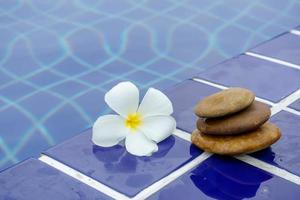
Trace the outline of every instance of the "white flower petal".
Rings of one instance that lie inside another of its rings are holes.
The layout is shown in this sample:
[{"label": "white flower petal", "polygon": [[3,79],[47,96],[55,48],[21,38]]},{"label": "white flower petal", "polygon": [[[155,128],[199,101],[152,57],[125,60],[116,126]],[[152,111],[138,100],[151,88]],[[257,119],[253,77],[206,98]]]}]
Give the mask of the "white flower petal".
[{"label": "white flower petal", "polygon": [[152,88],[149,88],[142,101],[139,107],[138,112],[141,113],[144,118],[147,117],[152,116],[165,115],[169,115],[173,113],[173,107],[171,102],[167,96],[160,91],[156,89]]},{"label": "white flower petal", "polygon": [[144,119],[140,129],[148,138],[158,143],[170,136],[174,131],[176,127],[176,122],[174,118],[170,116],[155,116],[151,117],[148,117]]},{"label": "white flower petal", "polygon": [[115,145],[125,138],[129,131],[125,126],[125,124],[124,120],[121,116],[117,115],[105,115],[100,117],[99,117],[94,124],[93,127],[92,139],[93,143],[99,146],[106,147],[110,147]]},{"label": "white flower petal", "polygon": [[135,113],[137,111],[139,103],[139,91],[138,89],[133,83],[129,82],[121,82],[115,86],[109,91],[105,94],[105,102],[116,112],[122,116],[126,118],[127,115],[131,113]]},{"label": "white flower petal", "polygon": [[128,152],[134,155],[139,156],[150,156],[159,149],[156,143],[148,139],[143,133],[139,132],[133,132],[135,133],[130,133],[126,136],[125,143],[126,148]]}]

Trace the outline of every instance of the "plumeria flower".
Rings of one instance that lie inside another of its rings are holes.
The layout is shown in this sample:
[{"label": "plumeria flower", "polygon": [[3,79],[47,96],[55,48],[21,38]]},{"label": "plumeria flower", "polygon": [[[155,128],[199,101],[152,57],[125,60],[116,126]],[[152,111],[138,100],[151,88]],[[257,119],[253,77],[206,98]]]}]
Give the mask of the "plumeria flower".
[{"label": "plumeria flower", "polygon": [[157,143],[161,142],[172,134],[176,127],[176,123],[173,117],[170,116],[173,112],[172,104],[168,97],[160,91],[153,88],[149,88],[140,104],[139,103],[139,90],[132,82],[121,82],[115,86],[105,94],[105,101],[111,109],[113,109],[118,115],[113,114],[101,116],[97,119],[93,126],[93,131],[92,140],[94,144],[104,147],[110,147],[118,144],[125,139],[125,146],[127,151],[132,154],[138,156],[150,156],[158,150]]}]

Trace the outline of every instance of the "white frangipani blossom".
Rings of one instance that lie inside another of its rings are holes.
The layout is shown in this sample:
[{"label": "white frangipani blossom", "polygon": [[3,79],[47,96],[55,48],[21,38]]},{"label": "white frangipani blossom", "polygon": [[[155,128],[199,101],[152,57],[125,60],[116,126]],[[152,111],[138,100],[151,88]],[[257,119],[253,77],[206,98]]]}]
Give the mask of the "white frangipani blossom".
[{"label": "white frangipani blossom", "polygon": [[174,119],[171,115],[173,111],[172,103],[165,94],[158,90],[153,88],[149,88],[140,104],[139,103],[139,90],[132,82],[121,82],[115,86],[105,94],[105,102],[119,115],[113,115],[115,114],[100,116],[93,125],[93,131],[92,140],[94,144],[104,147],[110,147],[115,145],[125,139],[125,146],[127,151],[132,154],[138,156],[149,156],[158,150],[157,144],[171,135],[176,127],[176,123]]}]

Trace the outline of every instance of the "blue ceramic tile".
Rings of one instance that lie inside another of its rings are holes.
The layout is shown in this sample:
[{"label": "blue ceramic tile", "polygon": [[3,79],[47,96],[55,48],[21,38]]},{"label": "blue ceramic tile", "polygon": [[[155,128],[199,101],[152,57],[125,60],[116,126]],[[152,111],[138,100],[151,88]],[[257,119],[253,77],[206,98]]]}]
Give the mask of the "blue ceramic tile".
[{"label": "blue ceramic tile", "polygon": [[0,85],[2,86],[6,83],[11,82],[13,80],[10,76],[6,74],[1,71],[0,76]]},{"label": "blue ceramic tile", "polygon": [[[40,91],[42,92],[37,92],[19,103],[19,104],[31,113],[38,118],[41,118],[45,116],[46,114],[60,103],[61,99],[55,96],[50,93]],[[43,105],[42,107],[36,106],[43,101]]]},{"label": "blue ceramic tile", "polygon": [[231,8],[233,7],[229,5],[218,5],[216,6],[211,9],[210,8],[211,13],[212,13],[216,16],[225,20],[230,20],[236,16],[236,15],[239,11]]},{"label": "blue ceramic tile", "polygon": [[200,25],[201,26],[205,26],[207,30],[212,32],[213,31],[217,30],[220,25],[222,25],[223,20],[214,15],[205,13],[199,13],[192,21],[195,23]]},{"label": "blue ceramic tile", "polygon": [[136,83],[140,83],[141,84],[146,85],[150,83],[152,83],[150,82],[154,80],[158,77],[156,75],[148,72],[142,71],[138,71],[133,73],[132,73],[129,75],[125,77],[129,79],[130,80],[131,80]]},{"label": "blue ceramic tile", "polygon": [[252,52],[253,52],[267,56],[290,62],[296,64],[300,65],[300,38],[298,35],[290,34],[292,33],[289,33],[282,35],[264,43],[250,50]]},{"label": "blue ceramic tile", "polygon": [[167,175],[184,164],[201,154],[202,151],[190,145],[190,143],[174,136],[173,136],[158,144],[160,150],[150,157],[138,157],[128,154],[125,148],[119,145],[109,148],[102,148],[93,145],[91,141],[91,129],[83,133],[72,139],[54,147],[44,153],[49,156],[72,167],[114,189],[129,196],[134,196],[143,189]]},{"label": "blue ceramic tile", "polygon": [[110,14],[118,14],[118,13],[126,11],[126,10],[131,8],[131,3],[128,1],[114,2],[116,1],[104,1],[99,4],[97,8],[100,12],[104,12]]},{"label": "blue ceramic tile", "polygon": [[281,111],[275,115],[271,118],[271,122],[275,123],[281,130],[282,136],[280,140],[269,148],[252,154],[255,157],[259,159],[269,163],[280,167],[300,176],[300,148],[299,150],[300,142],[300,137],[299,133],[300,129],[300,116],[285,111]]},{"label": "blue ceramic tile", "polygon": [[92,121],[95,121],[100,115],[105,113],[106,110],[109,110],[109,108],[106,103],[105,104],[104,97],[105,93],[104,92],[97,89],[93,89],[85,93],[79,97],[75,99],[75,101],[82,109],[85,113],[89,113],[89,117],[90,115],[92,119]]},{"label": "blue ceramic tile", "polygon": [[213,156],[208,159],[195,168],[174,181],[148,199],[154,200],[183,199],[187,200],[210,199],[238,200],[241,199],[274,199],[278,200],[287,199],[295,200],[299,198],[300,192],[300,186],[273,175],[269,173],[238,160],[230,157],[225,157]]},{"label": "blue ceramic tile", "polygon": [[112,80],[112,76],[106,75],[108,74],[104,72],[99,70],[100,71],[93,71],[88,73],[81,76],[80,77],[81,80],[87,83],[89,83],[93,85],[96,85],[101,84],[110,80],[111,78]]},{"label": "blue ceramic tile", "polygon": [[[105,48],[104,49],[103,40],[100,34],[96,30],[92,29],[78,29],[75,31],[70,35],[66,39],[67,44],[71,47],[72,54],[77,57],[80,61],[88,65],[96,66],[104,62],[109,59],[109,57]],[[84,48],[84,47],[88,47],[89,48]]]},{"label": "blue ceramic tile", "polygon": [[116,60],[108,64],[102,68],[100,69],[107,72],[113,75],[118,76],[116,75],[121,75],[133,70],[134,70],[134,67],[121,61]]},{"label": "blue ceramic tile", "polygon": [[54,69],[68,76],[71,76],[79,74],[87,70],[87,68],[86,67],[75,60],[71,58],[67,57],[53,66]]},{"label": "blue ceramic tile", "polygon": [[[73,102],[73,105],[68,104],[64,106],[60,107],[55,107],[55,111],[52,115],[47,115],[43,120],[43,125],[44,129],[50,132],[61,133],[56,135],[55,134],[54,140],[55,138],[55,144],[59,143],[69,138],[74,136],[78,133],[81,132],[92,125],[92,120],[88,118],[86,114]],[[69,122],[73,122],[71,123],[61,123],[67,119]],[[56,125],[59,124],[61,125]]]},{"label": "blue ceramic tile", "polygon": [[233,87],[235,86],[248,88],[256,93],[257,96],[263,98],[276,102],[277,102],[291,93],[298,89],[300,84],[300,70],[295,69],[287,67],[274,63],[259,59],[249,56],[243,55],[239,56],[219,64],[199,74],[198,73],[198,77],[205,79],[209,81],[224,85],[229,87]]},{"label": "blue ceramic tile", "polygon": [[83,24],[81,25],[86,25],[92,23],[93,23],[99,20],[99,18],[103,18],[104,16],[98,13],[90,11],[91,12],[81,12],[78,14],[73,15],[69,17],[68,16],[68,20],[75,21],[78,23]]},{"label": "blue ceramic tile", "polygon": [[[7,58],[1,60],[4,62],[1,67],[2,67],[15,75],[20,76],[25,76],[39,69],[39,66],[37,62],[30,53],[30,48],[27,42],[23,39],[18,39],[20,40],[16,40],[12,45],[11,43],[11,49],[9,54],[6,53]],[[26,58],[26,62],[24,62],[24,58]]]},{"label": "blue ceramic tile", "polygon": [[122,53],[121,57],[127,61],[133,64],[140,65],[142,65],[149,62],[155,58],[157,57],[153,48],[151,48],[151,42],[152,36],[148,29],[144,26],[140,25],[136,25],[131,28],[130,32],[128,32],[127,37],[126,49]]},{"label": "blue ceramic tile", "polygon": [[[56,62],[66,55],[65,54],[63,46],[61,42],[57,40],[57,36],[53,33],[50,31],[43,29],[39,29],[28,33],[28,38],[30,42],[30,49],[33,55],[33,57],[37,62],[42,64],[45,65],[50,65]],[[35,18],[39,20],[37,20],[31,21],[32,23],[44,25],[45,26],[50,21],[49,17],[45,17],[45,15],[42,15]]]},{"label": "blue ceramic tile", "polygon": [[153,87],[162,91],[167,88],[173,87],[177,82],[178,81],[171,80],[166,78],[166,79],[159,81],[151,85],[153,86],[150,87]]},{"label": "blue ceramic tile", "polygon": [[15,157],[22,158],[39,157],[41,152],[48,149],[49,147],[54,145],[52,140],[51,136],[45,134],[47,133],[41,133],[40,130],[36,130],[31,134],[26,135],[27,137],[22,140],[27,140],[26,144],[24,144],[23,148],[27,150],[25,151],[19,151],[21,150],[16,151],[16,153]]},{"label": "blue ceramic tile", "polygon": [[62,80],[62,76],[59,75],[59,74],[46,70],[48,71],[43,71],[39,73],[38,73],[33,76],[29,78],[30,82],[36,86],[43,87],[50,85]]},{"label": "blue ceramic tile", "polygon": [[164,74],[165,75],[171,73],[175,70],[181,67],[180,66],[178,63],[177,63],[173,61],[166,59],[161,59],[149,65],[147,68],[152,70],[158,73]]},{"label": "blue ceramic tile", "polygon": [[126,18],[120,17],[116,17],[118,18],[109,18],[106,20],[102,20],[92,26],[98,30],[101,30],[101,33],[105,39],[105,41],[109,44],[109,48],[111,52],[114,52],[114,54],[119,54],[122,50],[124,46],[123,45],[123,40],[124,38],[122,34],[119,34],[126,31],[130,25],[130,22],[125,19]]},{"label": "blue ceramic tile", "polygon": [[144,19],[149,17],[151,14],[151,12],[146,10],[142,8],[139,8],[135,9],[129,12],[130,13],[126,13],[123,15],[127,18],[130,18],[132,20],[144,20]]},{"label": "blue ceramic tile", "polygon": [[12,100],[16,100],[25,96],[29,94],[34,91],[34,88],[27,84],[22,82],[18,82],[10,84],[9,85],[0,89],[0,95],[4,97]]},{"label": "blue ceramic tile", "polygon": [[39,199],[48,200],[70,200],[81,199],[102,200],[111,199],[111,198],[96,190],[66,175],[36,159],[30,159],[8,169],[0,174],[0,199],[7,200],[15,200],[13,199],[22,200],[35,200]]},{"label": "blue ceramic tile", "polygon": [[298,100],[291,104],[289,107],[293,108],[299,111],[300,111],[300,99],[298,99]]},{"label": "blue ceramic tile", "polygon": [[[0,138],[3,139],[5,144],[10,147],[18,144],[20,141],[23,135],[30,129],[30,125],[31,119],[23,112],[16,106],[12,106],[1,110],[0,115],[1,120],[0,121]],[[18,125],[16,127],[16,123],[17,121]]]},{"label": "blue ceramic tile", "polygon": [[177,7],[167,12],[167,14],[176,18],[181,19],[188,19],[190,17],[194,16],[198,14],[196,11],[184,6],[179,6],[181,7]]},{"label": "blue ceramic tile", "polygon": [[199,59],[199,55],[201,55],[205,54],[209,47],[209,42],[206,38],[206,31],[202,29],[199,29],[189,24],[180,24],[174,28],[172,35],[172,37],[167,39],[172,41],[167,55],[170,57],[174,58],[176,60],[186,63],[194,62]]},{"label": "blue ceramic tile", "polygon": [[84,85],[76,81],[66,81],[58,85],[51,88],[51,90],[61,95],[66,98],[69,98],[73,96],[78,94],[78,93],[82,92],[88,88]]},{"label": "blue ceramic tile", "polygon": [[177,127],[191,133],[196,127],[197,118],[193,111],[193,109],[197,103],[199,101],[203,98],[216,92],[220,91],[220,89],[204,84],[190,80],[186,80],[165,91],[165,94],[169,97],[173,104],[174,111],[173,115],[175,118],[177,123]]}]

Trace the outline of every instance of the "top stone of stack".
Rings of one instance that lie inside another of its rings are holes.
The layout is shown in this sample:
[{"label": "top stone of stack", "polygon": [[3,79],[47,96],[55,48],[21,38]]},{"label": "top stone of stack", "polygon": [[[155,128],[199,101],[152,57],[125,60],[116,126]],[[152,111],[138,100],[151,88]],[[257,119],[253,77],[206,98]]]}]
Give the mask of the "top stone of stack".
[{"label": "top stone of stack", "polygon": [[242,88],[231,88],[219,92],[209,96],[202,100],[195,106],[194,111],[197,116],[205,118],[212,118],[221,117],[238,112],[246,108],[252,104],[255,98],[255,94],[249,90]]},{"label": "top stone of stack", "polygon": [[223,155],[235,155],[255,152],[267,148],[278,140],[281,136],[281,130],[275,125],[267,122],[270,117],[271,113],[270,107],[261,102],[255,101],[255,94],[249,90],[241,88],[231,88],[214,94],[205,98],[198,103],[195,108],[195,114],[199,116],[197,123],[197,129],[192,134],[191,140],[193,144],[205,151]]}]

